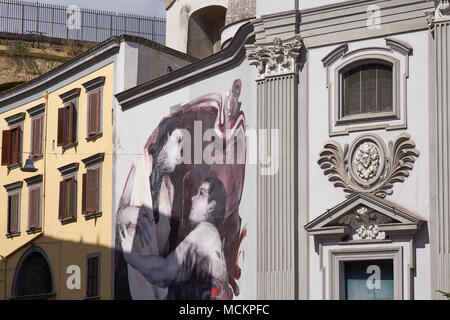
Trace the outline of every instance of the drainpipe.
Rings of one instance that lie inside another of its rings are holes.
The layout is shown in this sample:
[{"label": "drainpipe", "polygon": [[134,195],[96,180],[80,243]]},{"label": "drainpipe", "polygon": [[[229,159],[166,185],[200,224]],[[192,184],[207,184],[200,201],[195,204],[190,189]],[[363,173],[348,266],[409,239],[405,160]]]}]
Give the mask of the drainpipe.
[{"label": "drainpipe", "polygon": [[47,91],[42,95],[45,100],[44,122],[44,145],[43,156],[44,164],[43,169],[42,194],[43,198],[41,211],[42,213],[41,220],[42,218],[42,231],[44,234],[44,227],[46,203],[46,173],[47,147],[47,134],[48,112],[48,93]]},{"label": "drainpipe", "polygon": [[4,285],[4,300],[6,300],[6,279],[7,273],[6,275],[7,267],[7,258],[1,255],[0,256],[1,260],[4,264],[4,283],[3,281]]}]

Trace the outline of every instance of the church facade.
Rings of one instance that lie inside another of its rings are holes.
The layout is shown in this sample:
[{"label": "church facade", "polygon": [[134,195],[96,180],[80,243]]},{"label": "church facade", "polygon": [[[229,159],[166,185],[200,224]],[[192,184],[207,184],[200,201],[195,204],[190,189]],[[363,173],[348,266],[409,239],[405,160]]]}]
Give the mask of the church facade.
[{"label": "church facade", "polygon": [[[190,238],[189,248],[203,248],[206,239],[192,236],[200,226],[192,223],[195,196],[207,178],[220,179],[227,193],[223,221],[209,235],[218,234],[221,241],[216,248],[227,275],[215,275],[220,263],[201,250],[189,251],[190,261],[208,260],[207,266],[178,258],[178,271],[189,265],[191,273],[170,283],[163,293],[154,288],[155,282],[126,258],[124,236],[116,232],[116,297],[142,297],[142,291],[151,292],[151,297],[198,297],[192,288],[192,283],[204,283],[199,274],[210,274],[207,298],[263,299],[441,299],[443,291],[450,291],[450,247],[448,121],[448,48],[450,15],[447,1],[404,0],[298,1],[181,1],[166,1],[169,28],[176,25],[180,32],[167,32],[167,45],[202,59],[190,65],[115,95],[121,108],[116,114],[115,151],[124,154],[150,154],[150,159],[138,156],[118,157],[113,173],[116,184],[113,196],[115,221],[120,230],[126,208],[152,206],[170,225],[162,232],[154,221],[155,234],[165,234],[152,254],[168,257],[180,251]],[[181,161],[161,175],[162,184],[155,178],[161,153],[151,151],[165,134],[171,138],[178,128],[182,133]],[[168,197],[168,206],[161,207],[162,196]],[[151,178],[137,183],[139,174]],[[149,288],[137,288],[146,280]],[[136,210],[134,222],[143,214]]]}]

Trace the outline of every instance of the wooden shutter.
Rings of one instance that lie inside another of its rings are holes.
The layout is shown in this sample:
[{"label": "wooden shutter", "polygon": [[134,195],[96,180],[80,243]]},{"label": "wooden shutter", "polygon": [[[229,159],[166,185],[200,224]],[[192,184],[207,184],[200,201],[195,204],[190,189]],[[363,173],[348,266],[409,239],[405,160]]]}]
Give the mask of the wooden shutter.
[{"label": "wooden shutter", "polygon": [[11,131],[9,130],[4,130],[2,133],[2,154],[1,165],[10,165],[11,163]]},{"label": "wooden shutter", "polygon": [[20,127],[17,127],[11,130],[11,140],[10,138],[11,143],[10,150],[11,150],[10,155],[10,164],[15,164],[19,162],[21,158],[20,156],[21,154],[21,131]]},{"label": "wooden shutter", "polygon": [[87,175],[86,173],[82,175],[82,213],[86,213],[87,211],[86,199],[87,189]]},{"label": "wooden shutter", "polygon": [[66,125],[65,124],[65,119],[66,109],[64,108],[59,108],[58,111],[58,127],[57,142],[57,146],[63,146],[65,143],[65,134],[64,134],[66,130],[65,129]]},{"label": "wooden shutter", "polygon": [[92,297],[98,296],[99,295],[98,290],[98,273],[99,263],[98,265],[99,260],[98,257],[88,258],[88,279],[87,292],[87,296]]},{"label": "wooden shutter", "polygon": [[59,202],[59,212],[58,217],[60,220],[64,218],[65,202],[65,181],[61,181],[60,183]]},{"label": "wooden shutter", "polygon": [[69,124],[68,139],[68,143],[72,143],[76,141],[77,141],[76,132],[77,134],[77,111],[74,103],[72,101],[69,105],[68,112],[69,113],[68,118]]},{"label": "wooden shutter", "polygon": [[30,206],[29,225],[30,229],[39,227],[39,217],[40,197],[40,188],[30,189]]},{"label": "wooden shutter", "polygon": [[40,155],[42,152],[42,121],[43,117],[41,116],[34,119],[33,118],[32,133],[32,154],[35,156]]},{"label": "wooden shutter", "polygon": [[76,211],[77,193],[77,181],[73,178],[71,178],[69,182],[71,187],[70,189],[71,191],[70,196],[71,200],[70,207],[70,217],[75,217],[76,215]]},{"label": "wooden shutter", "polygon": [[8,197],[8,217],[9,215],[8,224],[8,233],[13,233],[18,231],[18,195],[16,194]]},{"label": "wooden shutter", "polygon": [[100,129],[100,91],[95,91],[97,92],[90,93],[89,96],[89,100],[88,121],[88,135],[92,135],[98,133]]},{"label": "wooden shutter", "polygon": [[86,183],[87,183],[86,188],[87,186],[86,199],[86,208],[87,212],[98,212],[99,202],[99,170],[98,168],[96,169],[91,169],[87,170]]}]

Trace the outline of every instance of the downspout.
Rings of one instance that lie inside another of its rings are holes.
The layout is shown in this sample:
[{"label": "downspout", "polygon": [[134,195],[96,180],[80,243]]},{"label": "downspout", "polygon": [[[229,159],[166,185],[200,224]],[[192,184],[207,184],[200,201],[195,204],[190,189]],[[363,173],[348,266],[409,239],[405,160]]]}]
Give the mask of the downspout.
[{"label": "downspout", "polygon": [[2,299],[6,300],[6,294],[7,288],[6,290],[7,283],[6,285],[6,280],[7,272],[6,274],[7,268],[7,258],[1,255],[0,256],[1,260],[4,264],[4,281],[3,279],[4,287],[4,298]]},{"label": "downspout", "polygon": [[44,146],[43,155],[44,161],[43,172],[42,191],[43,201],[41,210],[42,214],[41,216],[42,222],[42,232],[44,233],[45,220],[46,198],[46,173],[47,147],[47,134],[48,112],[48,93],[47,91],[42,95],[45,100],[44,122]]}]

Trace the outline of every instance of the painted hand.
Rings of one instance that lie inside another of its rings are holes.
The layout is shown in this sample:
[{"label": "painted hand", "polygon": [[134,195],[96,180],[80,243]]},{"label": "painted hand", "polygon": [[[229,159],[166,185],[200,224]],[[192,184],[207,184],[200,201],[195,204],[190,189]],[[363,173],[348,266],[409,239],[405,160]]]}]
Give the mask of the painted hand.
[{"label": "painted hand", "polygon": [[119,228],[120,228],[119,233],[122,248],[125,259],[128,260],[129,256],[130,255],[132,251],[133,243],[135,232],[135,227],[134,225],[130,225],[127,227],[123,226],[125,225],[120,225]]}]

